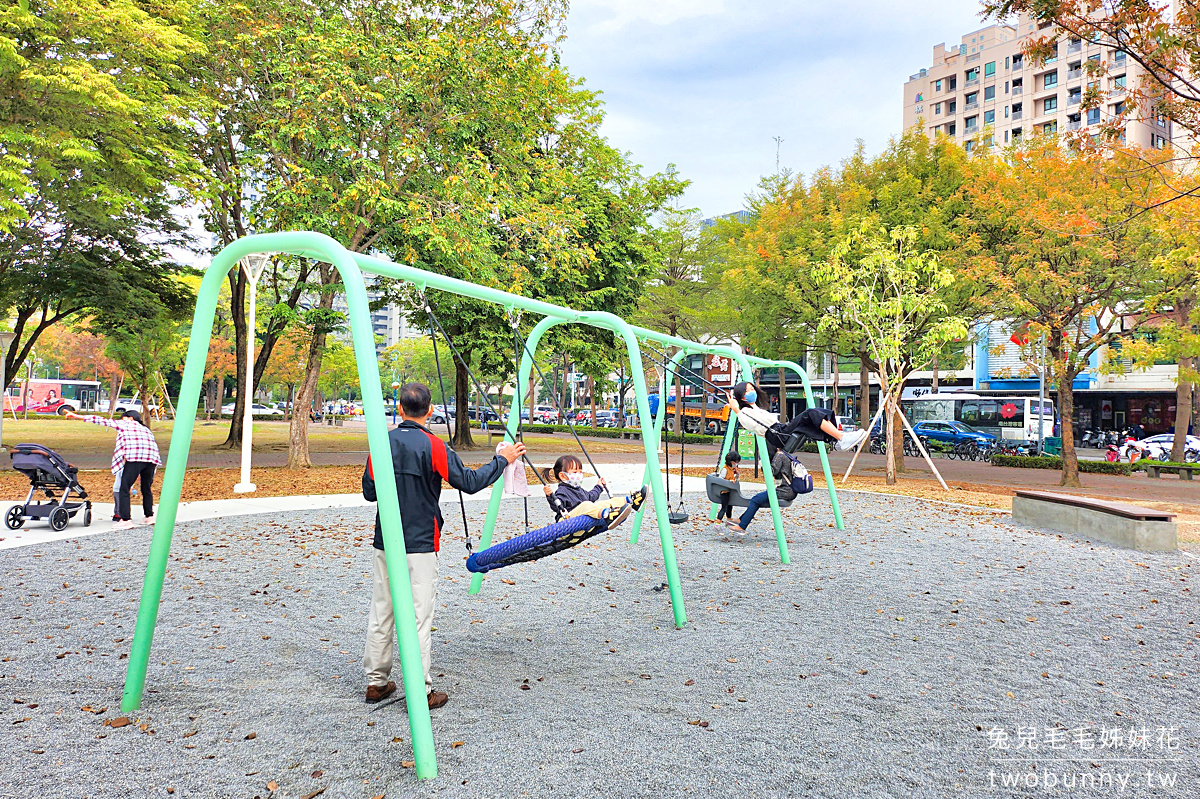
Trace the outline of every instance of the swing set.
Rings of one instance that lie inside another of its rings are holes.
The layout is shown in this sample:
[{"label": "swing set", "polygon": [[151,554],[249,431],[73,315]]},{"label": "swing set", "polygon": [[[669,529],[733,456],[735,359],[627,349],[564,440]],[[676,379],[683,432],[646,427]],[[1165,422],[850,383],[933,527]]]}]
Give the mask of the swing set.
[{"label": "swing set", "polygon": [[[121,708],[127,713],[140,708],[185,470],[192,437],[219,292],[228,272],[249,255],[283,253],[324,261],[338,269],[345,291],[353,346],[361,384],[369,452],[375,471],[379,515],[389,577],[416,771],[420,779],[434,778],[437,771],[431,720],[424,694],[424,678],[372,325],[363,273],[405,281],[417,289],[428,313],[431,336],[440,326],[425,295],[428,288],[500,305],[509,316],[520,363],[516,386],[528,384],[538,343],[549,328],[562,324],[584,324],[614,332],[627,347],[646,463],[644,483],[650,485],[675,625],[682,628],[687,622],[681,590],[664,480],[657,454],[666,406],[660,401],[657,416],[651,414],[639,342],[679,348],[671,362],[676,366],[687,353],[719,354],[737,361],[744,375],[751,375],[753,366],[791,368],[800,376],[810,405],[814,401],[807,376],[796,364],[751,357],[724,346],[703,344],[635,327],[612,313],[578,311],[346,250],[335,240],[322,234],[297,231],[246,236],[223,248],[205,271],[198,293],[183,376],[133,638]],[[493,484],[469,593],[479,593],[484,571],[518,562],[533,560],[575,545],[602,530],[590,516],[567,519],[511,539],[489,552],[504,489],[502,480]],[[790,562],[769,463],[763,466],[782,563]],[[521,429],[519,387],[506,424],[506,437],[516,441]],[[838,529],[843,526],[824,446],[818,445]],[[518,328],[522,311],[543,316],[523,342]],[[636,544],[648,501],[636,513],[631,541]],[[722,447],[722,458],[734,440],[736,425],[730,421]],[[455,357],[463,359],[451,341],[441,332]],[[440,358],[435,348],[439,379],[442,384]]]}]

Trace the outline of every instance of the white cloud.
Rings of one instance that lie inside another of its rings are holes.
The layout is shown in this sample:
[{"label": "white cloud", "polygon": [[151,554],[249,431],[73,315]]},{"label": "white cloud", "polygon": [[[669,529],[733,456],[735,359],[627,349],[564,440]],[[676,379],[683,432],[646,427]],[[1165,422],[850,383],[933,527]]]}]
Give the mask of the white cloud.
[{"label": "white cloud", "polygon": [[929,64],[933,44],[958,42],[962,34],[980,28],[977,0],[844,0],[839,3],[777,0],[743,0],[737,4],[710,0],[681,1],[577,0],[572,5],[563,57],[571,71],[602,92],[608,115],[603,130],[613,145],[628,152],[650,172],[674,163],[693,184],[683,201],[711,215],[737,209],[762,176],[774,171],[776,136],[782,136],[781,165],[806,173],[849,156],[859,138],[875,153],[901,128],[901,87],[910,74]]}]

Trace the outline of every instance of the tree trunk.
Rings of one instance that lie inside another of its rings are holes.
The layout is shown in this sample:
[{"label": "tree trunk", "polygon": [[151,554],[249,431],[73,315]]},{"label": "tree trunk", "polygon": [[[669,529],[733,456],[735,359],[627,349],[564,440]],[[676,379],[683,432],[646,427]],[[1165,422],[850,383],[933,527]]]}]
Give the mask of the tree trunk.
[{"label": "tree trunk", "polygon": [[779,385],[779,411],[778,415],[781,422],[787,421],[788,417],[786,402],[786,368],[781,367],[777,370]]},{"label": "tree trunk", "polygon": [[865,430],[873,418],[870,408],[869,375],[866,359],[866,357],[860,353],[859,357],[860,361],[860,393],[861,395],[859,413],[860,419],[860,426]]},{"label": "tree trunk", "polygon": [[885,400],[881,395],[888,409],[884,414],[886,421],[887,439],[889,443],[887,455],[885,459],[885,484],[894,485],[897,479],[897,460],[895,456],[897,452],[901,453],[900,461],[902,462],[902,447],[897,445],[898,435],[902,439],[902,426],[897,419],[898,409],[889,392]]},{"label": "tree trunk", "polygon": [[149,392],[149,376],[144,371],[142,376],[139,380],[139,394],[142,404],[142,415],[143,423],[148,427],[152,427],[153,418],[150,408],[151,400]]},{"label": "tree trunk", "polygon": [[596,380],[589,376],[588,381],[591,421],[590,426],[594,429],[598,428],[596,414],[597,410],[596,391]]},{"label": "tree trunk", "polygon": [[[1185,460],[1186,435],[1190,422],[1192,406],[1192,386],[1189,380],[1185,378],[1177,380],[1176,397],[1176,411],[1174,424],[1175,434],[1172,448],[1171,461],[1181,463]],[[1193,358],[1181,357],[1178,363],[1180,375],[1192,368]]]},{"label": "tree trunk", "polygon": [[[326,334],[313,335],[309,343],[305,374],[295,395],[294,402],[298,402],[306,406],[310,404],[317,390],[317,384],[320,378],[320,367],[325,345]],[[287,469],[303,469],[312,467],[309,449],[308,436],[309,419],[306,414],[301,415],[293,414],[289,426],[289,447]]]},{"label": "tree trunk", "polygon": [[464,364],[457,359],[453,359],[455,367],[455,378],[456,418],[451,446],[456,449],[471,449],[474,445],[470,424],[470,413],[469,409],[471,384],[470,377]]},{"label": "tree trunk", "polygon": [[[243,271],[239,265],[228,274],[231,295],[230,300],[231,318],[234,329],[235,361],[236,367],[234,410],[231,417],[229,431],[224,445],[231,449],[240,448],[242,436],[242,423],[247,381],[246,363],[247,327],[245,297],[247,282]],[[307,451],[304,456],[307,461]]]},{"label": "tree trunk", "polygon": [[1052,349],[1051,354],[1056,364],[1060,367],[1054,377],[1057,382],[1060,413],[1062,421],[1061,430],[1062,445],[1061,450],[1062,472],[1060,485],[1066,487],[1081,487],[1078,462],[1073,435],[1073,412],[1074,408],[1073,383],[1077,372],[1069,369],[1065,355],[1061,355]]},{"label": "tree trunk", "polygon": [[833,409],[836,415],[841,413],[839,405],[840,373],[840,366],[838,362],[838,355],[836,349],[830,352],[831,357],[833,384]]}]

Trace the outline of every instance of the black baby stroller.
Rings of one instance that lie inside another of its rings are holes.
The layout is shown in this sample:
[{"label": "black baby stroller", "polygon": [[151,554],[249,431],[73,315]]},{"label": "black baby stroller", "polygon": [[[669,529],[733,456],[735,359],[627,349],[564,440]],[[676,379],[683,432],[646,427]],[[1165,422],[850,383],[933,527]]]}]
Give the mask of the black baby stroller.
[{"label": "black baby stroller", "polygon": [[[9,529],[20,529],[27,518],[48,519],[51,528],[57,532],[65,529],[70,519],[83,507],[83,526],[90,526],[92,504],[77,477],[78,469],[52,450],[39,444],[19,444],[11,451],[12,467],[30,478],[31,488],[24,504],[11,506],[5,516],[5,523]],[[46,502],[33,502],[34,493],[40,490],[50,499]],[[78,495],[82,502],[68,502],[72,492]],[[60,498],[55,499],[55,491],[61,492]]]}]

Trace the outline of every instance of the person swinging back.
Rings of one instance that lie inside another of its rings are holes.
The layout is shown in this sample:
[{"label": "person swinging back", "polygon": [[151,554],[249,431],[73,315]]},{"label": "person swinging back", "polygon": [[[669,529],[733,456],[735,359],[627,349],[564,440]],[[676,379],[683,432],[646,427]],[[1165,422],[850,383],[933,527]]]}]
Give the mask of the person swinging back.
[{"label": "person swinging back", "polygon": [[860,430],[844,433],[837,428],[835,413],[831,410],[819,407],[806,408],[786,423],[781,423],[777,415],[757,406],[759,394],[755,385],[749,382],[739,382],[728,396],[730,412],[736,415],[739,424],[753,434],[764,436],[771,449],[769,453],[773,458],[775,448],[794,453],[807,439],[834,445],[838,451],[848,450],[858,445],[867,435],[866,431]]}]

